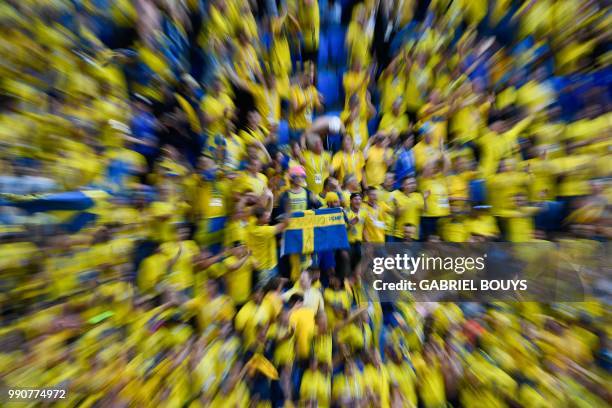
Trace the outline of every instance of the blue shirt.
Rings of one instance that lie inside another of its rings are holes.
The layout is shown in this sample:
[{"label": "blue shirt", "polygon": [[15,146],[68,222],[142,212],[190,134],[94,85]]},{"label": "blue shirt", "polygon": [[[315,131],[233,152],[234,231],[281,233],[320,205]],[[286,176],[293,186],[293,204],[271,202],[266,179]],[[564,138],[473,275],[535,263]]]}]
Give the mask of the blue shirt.
[{"label": "blue shirt", "polygon": [[398,157],[396,162],[394,171],[395,175],[395,183],[394,188],[399,189],[401,185],[402,180],[406,177],[415,174],[415,164],[414,153],[412,149],[408,150],[402,147],[398,152]]},{"label": "blue shirt", "polygon": [[[156,129],[156,119],[150,112],[142,111],[135,114],[131,122],[131,130],[134,137],[140,140],[152,143],[157,144],[158,139],[155,133]],[[145,156],[149,156],[155,154],[158,149],[155,147],[137,144],[133,150]]]}]

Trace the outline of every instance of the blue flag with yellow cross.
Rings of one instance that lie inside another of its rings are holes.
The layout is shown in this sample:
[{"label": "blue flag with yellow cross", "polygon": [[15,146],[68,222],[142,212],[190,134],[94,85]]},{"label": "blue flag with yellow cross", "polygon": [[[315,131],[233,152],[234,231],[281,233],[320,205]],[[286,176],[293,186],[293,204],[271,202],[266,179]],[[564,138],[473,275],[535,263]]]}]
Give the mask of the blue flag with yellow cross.
[{"label": "blue flag with yellow cross", "polygon": [[344,214],[341,208],[325,208],[321,209],[293,213],[290,218],[288,226],[284,232],[281,243],[281,256],[288,254],[308,254],[316,252],[340,249],[345,249],[349,247],[345,219]]},{"label": "blue flag with yellow cross", "polygon": [[75,233],[87,226],[96,222],[100,216],[104,215],[110,196],[107,192],[100,190],[84,190],[82,191],[74,191],[27,195],[12,195],[6,194],[0,197],[0,206],[4,205],[18,208],[29,214],[42,213],[46,213],[53,216],[57,221],[67,232]]}]

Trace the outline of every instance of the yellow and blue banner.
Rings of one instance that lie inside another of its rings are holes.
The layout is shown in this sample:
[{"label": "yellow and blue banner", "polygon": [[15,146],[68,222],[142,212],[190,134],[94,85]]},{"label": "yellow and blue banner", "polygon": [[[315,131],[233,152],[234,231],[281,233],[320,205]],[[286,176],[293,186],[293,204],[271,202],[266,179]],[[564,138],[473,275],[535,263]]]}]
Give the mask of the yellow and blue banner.
[{"label": "yellow and blue banner", "polygon": [[196,239],[199,244],[206,247],[214,254],[221,252],[223,241],[226,226],[229,218],[226,216],[219,216],[217,217],[213,217],[202,220],[199,226],[199,232]]},{"label": "yellow and blue banner", "polygon": [[95,223],[105,206],[110,195],[102,190],[85,190],[83,191],[77,191],[53,193],[29,195],[4,195],[0,205],[12,206],[20,209],[30,214],[41,213],[48,213],[58,220],[60,225],[68,232],[73,233],[77,232],[86,226]]},{"label": "yellow and blue banner", "polygon": [[281,256],[288,254],[308,254],[316,252],[340,249],[345,249],[349,247],[345,219],[344,214],[341,208],[326,208],[322,209],[292,213],[289,224],[283,235],[281,246]]}]

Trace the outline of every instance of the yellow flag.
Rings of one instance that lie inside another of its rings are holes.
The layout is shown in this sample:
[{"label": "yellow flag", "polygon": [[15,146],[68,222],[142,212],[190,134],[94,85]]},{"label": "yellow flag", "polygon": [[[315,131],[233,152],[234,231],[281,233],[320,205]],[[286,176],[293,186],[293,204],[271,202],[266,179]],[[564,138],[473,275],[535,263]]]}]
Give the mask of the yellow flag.
[{"label": "yellow flag", "polygon": [[262,355],[257,353],[248,361],[247,365],[250,371],[257,370],[267,377],[273,380],[278,380],[279,376],[277,371],[273,364]]}]

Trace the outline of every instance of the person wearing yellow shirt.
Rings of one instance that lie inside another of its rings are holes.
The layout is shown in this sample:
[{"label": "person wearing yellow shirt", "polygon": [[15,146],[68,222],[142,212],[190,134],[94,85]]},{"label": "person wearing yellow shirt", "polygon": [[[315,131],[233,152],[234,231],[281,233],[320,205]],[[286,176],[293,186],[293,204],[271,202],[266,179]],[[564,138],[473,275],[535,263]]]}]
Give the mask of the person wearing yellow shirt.
[{"label": "person wearing yellow shirt", "polygon": [[311,356],[311,344],[316,332],[316,315],[312,308],[303,307],[303,296],[299,294],[295,293],[288,299],[287,304],[289,307],[289,326],[293,329],[295,338],[295,355],[300,363],[305,361]]},{"label": "person wearing yellow shirt", "polygon": [[440,219],[438,223],[438,230],[441,239],[446,242],[468,242],[470,236],[470,232],[465,219],[464,212],[462,211],[463,203],[453,199],[450,203],[450,207],[451,211],[450,216]]},{"label": "person wearing yellow shirt", "polygon": [[[305,169],[301,166],[292,166],[289,170],[290,184],[289,189],[283,192],[279,200],[278,210],[282,214],[288,214],[310,210],[317,208],[321,206],[319,195],[316,195],[304,187],[306,175]],[[296,281],[300,274],[302,265],[310,262],[311,256],[296,254],[290,254],[289,261],[291,270],[290,275],[292,281]]]},{"label": "person wearing yellow shirt", "polygon": [[506,237],[509,242],[529,242],[536,239],[536,232],[534,219],[534,215],[540,211],[539,207],[530,206],[527,200],[527,196],[523,191],[514,196],[514,209],[507,211],[508,217],[506,223]]},{"label": "person wearing yellow shirt", "polygon": [[355,148],[359,150],[363,150],[367,144],[369,138],[368,121],[375,113],[375,109],[371,104],[367,96],[365,102],[361,102],[356,94],[350,98],[348,108],[343,111],[341,116],[346,132],[346,134],[351,136]]},{"label": "person wearing yellow shirt", "polygon": [[195,93],[201,91],[198,83],[188,74],[184,74],[180,77],[180,81],[177,88],[177,92],[174,93],[175,100],[182,111],[181,115],[184,115],[189,125],[190,130],[198,135],[202,133],[201,113],[199,100]]},{"label": "person wearing yellow shirt", "polygon": [[278,84],[278,91],[284,97],[288,97],[289,87],[289,77],[291,73],[292,67],[291,55],[288,37],[289,27],[290,23],[294,28],[299,29],[299,24],[291,14],[286,15],[271,19],[272,44],[270,48],[269,59],[270,70]]},{"label": "person wearing yellow shirt", "polygon": [[[405,225],[409,224],[415,226],[420,225],[420,218],[422,213],[425,209],[425,201],[422,194],[416,190],[416,178],[408,176],[402,181],[400,190],[396,190],[392,194],[393,207],[395,223],[393,231],[393,237],[398,241],[404,238],[404,233]],[[410,238],[416,240],[419,236],[418,226]]]},{"label": "person wearing yellow shirt", "polygon": [[438,160],[441,157],[440,144],[434,143],[433,134],[429,128],[426,127],[421,129],[422,138],[413,147],[415,168],[418,172],[422,171],[428,163]]},{"label": "person wearing yellow shirt", "polygon": [[419,181],[419,189],[422,193],[425,201],[425,209],[421,218],[421,239],[426,240],[430,236],[436,234],[438,221],[450,214],[450,206],[446,176],[449,166],[449,160],[446,154],[443,154],[441,159],[431,162],[425,166],[422,176]]},{"label": "person wearing yellow shirt", "polygon": [[502,110],[507,108],[511,106],[516,103],[517,96],[517,92],[515,86],[509,85],[504,89],[496,95],[496,101],[495,101],[497,109]]},{"label": "person wearing yellow shirt", "polygon": [[258,157],[253,157],[251,156],[248,158],[246,172],[241,173],[235,181],[234,194],[251,194],[259,203],[270,211],[272,210],[273,204],[273,199],[272,194],[268,187],[268,180],[266,176],[260,172],[261,168],[261,163]]},{"label": "person wearing yellow shirt", "polygon": [[303,167],[298,165],[299,166],[294,166],[289,169],[290,184],[289,188],[282,194],[279,200],[279,209],[281,213],[291,213],[304,211],[318,207],[319,203],[317,197],[303,186],[305,184],[306,172]]},{"label": "person wearing yellow shirt", "polygon": [[392,395],[394,390],[398,393],[404,403],[400,406],[417,406],[416,379],[416,375],[413,369],[406,360],[403,359],[400,350],[391,347],[386,350],[387,351],[385,367],[388,373],[389,383],[392,389]]},{"label": "person wearing yellow shirt", "polygon": [[317,406],[322,408],[326,407],[330,407],[331,395],[331,380],[328,374],[323,373],[323,367],[320,367],[316,358],[312,358],[309,367],[304,373],[301,380],[299,391],[299,406]]},{"label": "person wearing yellow shirt", "polygon": [[314,194],[319,194],[323,189],[323,183],[329,176],[331,172],[331,158],[329,153],[323,150],[323,144],[320,136],[313,134],[306,135],[307,150],[300,155],[298,151],[298,159],[305,169],[306,173],[306,184],[309,190]]},{"label": "person wearing yellow shirt", "polygon": [[138,288],[141,293],[145,294],[150,293],[154,293],[158,284],[161,282],[168,269],[169,260],[165,254],[161,252],[159,246],[153,253],[153,254],[143,260],[139,267],[137,278]]},{"label": "person wearing yellow shirt", "polygon": [[358,60],[354,60],[351,65],[349,70],[343,75],[343,86],[345,94],[345,102],[344,111],[350,111],[349,106],[353,97],[359,103],[360,107],[363,111],[359,113],[364,113],[367,106],[366,101],[368,92],[367,88],[368,82],[368,78],[367,71],[364,70],[362,65]]},{"label": "person wearing yellow shirt", "polygon": [[190,210],[189,205],[185,202],[180,200],[181,194],[175,190],[174,177],[168,179],[158,186],[159,192],[158,199],[150,204],[148,208],[147,215],[152,218],[149,222],[149,231],[151,239],[158,242],[168,242],[176,239],[177,225],[186,221],[186,213]]},{"label": "person wearing yellow shirt", "polygon": [[381,113],[384,115],[392,111],[394,104],[400,100],[401,100],[399,109],[401,112],[405,112],[406,106],[406,102],[404,98],[404,94],[407,80],[405,67],[401,58],[403,54],[399,54],[381,74],[377,82],[379,88],[381,93],[381,101],[380,105]]},{"label": "person wearing yellow shirt", "polygon": [[433,137],[433,143],[437,145],[446,142],[447,136],[447,118],[449,111],[448,105],[441,100],[441,96],[439,91],[435,90],[430,93],[429,101],[420,108],[417,114],[418,118],[417,126],[427,124]]},{"label": "person wearing yellow shirt", "polygon": [[281,96],[274,76],[268,72],[264,76],[264,83],[261,85],[251,81],[249,88],[254,96],[257,109],[262,119],[263,124],[266,129],[271,129],[277,127],[281,117]]},{"label": "person wearing yellow shirt", "polygon": [[456,157],[452,164],[453,172],[448,177],[449,197],[452,199],[465,201],[469,199],[470,193],[470,182],[477,177],[477,172],[470,169],[473,165],[470,158],[460,154],[460,155]]},{"label": "person wearing yellow shirt", "polygon": [[262,71],[258,57],[258,53],[254,45],[246,32],[241,29],[238,30],[237,41],[237,47],[233,56],[234,68],[237,77],[246,81],[251,81],[262,76]]},{"label": "person wearing yellow shirt", "polygon": [[196,239],[200,245],[207,246],[222,243],[222,230],[220,233],[214,226],[215,223],[222,222],[223,218],[229,216],[230,187],[229,180],[221,178],[217,173],[217,166],[211,157],[202,156],[198,164],[199,175],[195,192],[193,214],[198,224],[198,229],[196,235]]},{"label": "person wearing yellow shirt", "polygon": [[488,200],[492,207],[494,215],[501,216],[504,209],[512,207],[512,197],[518,192],[523,191],[527,191],[530,182],[530,178],[528,174],[515,170],[515,163],[513,159],[505,159],[500,162],[499,173],[493,175],[487,178],[487,182]]},{"label": "person wearing yellow shirt", "polygon": [[368,23],[367,19],[366,8],[363,4],[357,4],[353,10],[352,19],[348,27],[346,37],[346,43],[349,61],[352,65],[356,61],[363,66],[368,66],[371,60],[370,47],[372,40],[372,35],[368,32],[367,27]]},{"label": "person wearing yellow shirt", "polygon": [[318,269],[310,269],[302,272],[300,276],[299,280],[296,284],[297,293],[302,293],[303,299],[302,307],[310,308],[314,313],[316,317],[324,313],[324,299],[322,295],[321,286],[319,279],[320,273]]},{"label": "person wearing yellow shirt", "polygon": [[340,183],[344,184],[346,175],[353,175],[359,184],[363,179],[363,169],[365,164],[365,160],[361,150],[356,150],[353,145],[353,139],[348,135],[344,135],[342,142],[342,149],[335,154],[332,159],[332,165],[333,173],[337,178]]},{"label": "person wearing yellow shirt", "polygon": [[542,2],[533,0],[532,1],[526,2],[519,8],[512,18],[520,23],[519,34],[521,39],[529,35],[533,35],[537,38],[542,38],[551,32],[553,25],[554,27],[552,1],[546,0]]},{"label": "person wearing yellow shirt", "polygon": [[490,130],[481,136],[476,142],[481,149],[478,172],[485,177],[490,176],[497,172],[501,160],[508,157],[517,156],[519,148],[518,143],[518,138],[521,134],[532,122],[532,116],[528,116],[517,122],[513,127],[508,127],[505,121],[494,119],[489,128]]},{"label": "person wearing yellow shirt", "polygon": [[305,63],[307,62],[316,63],[317,59],[319,43],[319,24],[320,20],[318,0],[298,0],[297,20],[301,31],[303,44],[302,55],[302,62]]},{"label": "person wearing yellow shirt", "polygon": [[[589,108],[580,113],[580,119],[570,123],[565,127],[564,137],[573,143],[574,154],[598,154],[606,150],[611,143],[606,136],[609,130],[612,126],[612,114],[601,114],[598,109]],[[549,114],[556,115],[555,109],[550,109]]]},{"label": "person wearing yellow shirt", "polygon": [[367,398],[366,405],[384,408],[390,408],[390,399],[389,392],[390,388],[389,383],[389,377],[386,368],[382,363],[379,351],[374,349],[370,351],[368,357],[369,357],[363,370],[362,375],[365,384],[366,398]]},{"label": "person wearing yellow shirt", "polygon": [[382,134],[377,134],[369,140],[364,152],[365,162],[366,160],[364,184],[369,187],[377,187],[383,184],[387,171],[393,161],[392,152],[388,147],[389,141],[388,137]]},{"label": "person wearing yellow shirt", "polygon": [[393,230],[395,225],[394,216],[392,209],[392,198],[395,182],[395,174],[389,171],[385,175],[385,179],[380,189],[378,189],[378,201],[384,205],[385,209],[385,215],[384,219],[385,225],[385,231],[386,241],[393,242]]},{"label": "person wearing yellow shirt", "polygon": [[413,362],[418,380],[418,386],[420,401],[422,401],[424,406],[430,408],[446,406],[445,380],[438,357],[433,350],[433,347],[431,346],[425,349],[423,357],[417,355],[413,358]]},{"label": "person wearing yellow shirt", "polygon": [[302,134],[312,123],[314,111],[322,106],[320,96],[316,88],[313,84],[313,72],[305,72],[299,79],[299,83],[293,85],[290,90],[289,99],[289,111],[288,122],[290,130],[290,141],[295,142],[299,141]]},{"label": "person wearing yellow shirt", "polygon": [[356,193],[361,193],[361,184],[357,182],[356,176],[351,175],[347,175],[342,186],[342,201],[347,208],[350,203],[351,194]]},{"label": "person wearing yellow shirt", "polygon": [[514,197],[519,193],[527,193],[531,179],[528,174],[514,170],[514,163],[513,159],[504,159],[500,164],[500,172],[487,178],[487,198],[492,208],[491,213],[498,218],[499,225],[503,235],[505,235],[507,217],[512,215],[515,209],[514,204]]},{"label": "person wearing yellow shirt", "polygon": [[536,146],[532,148],[534,152],[533,157],[521,163],[522,168],[531,176],[531,182],[529,185],[529,200],[532,202],[541,202],[554,200],[556,196],[556,180],[555,176],[556,168],[555,163],[548,159],[548,150],[543,146]]},{"label": "person wearing yellow shirt", "polygon": [[187,227],[181,227],[177,229],[177,240],[163,243],[160,247],[160,251],[169,259],[168,269],[169,273],[165,278],[165,283],[171,285],[174,289],[179,291],[190,297],[193,295],[194,277],[194,263],[200,252],[199,248],[195,241],[187,239],[190,232]]},{"label": "person wearing yellow shirt", "polygon": [[[243,139],[233,133],[233,125],[232,125],[223,139],[219,141],[224,146],[220,149],[217,149],[218,154],[222,154],[224,168],[231,171],[239,170],[240,163],[246,152],[246,144]],[[231,122],[228,119],[226,126],[229,126]]]},{"label": "person wearing yellow shirt", "polygon": [[429,70],[426,66],[426,59],[424,53],[417,53],[415,61],[412,61],[406,64],[404,69],[407,80],[405,92],[406,108],[407,112],[416,118],[416,114],[425,102],[424,101],[425,88],[431,79],[431,74]]},{"label": "person wearing yellow shirt", "polygon": [[472,205],[469,213],[465,221],[466,224],[472,239],[479,242],[483,240],[489,240],[498,238],[500,234],[496,219],[491,215],[489,210],[490,206],[484,205]]},{"label": "person wearing yellow shirt", "polygon": [[378,203],[378,190],[371,186],[367,191],[367,197],[368,199],[366,211],[367,216],[364,221],[364,234],[363,232],[364,242],[375,243],[385,243],[385,216],[387,211],[387,207],[385,203]]},{"label": "person wearing yellow shirt", "polygon": [[323,190],[315,196],[319,203],[319,207],[333,208],[340,206],[340,201],[342,198],[341,190],[340,190],[338,182],[333,176],[331,176],[324,180],[323,186]]},{"label": "person wearing yellow shirt", "polygon": [[345,212],[347,220],[347,233],[350,246],[350,258],[351,270],[354,270],[361,260],[361,245],[364,239],[364,229],[365,221],[368,215],[366,208],[362,208],[362,195],[358,192],[350,194],[350,206]]},{"label": "person wearing yellow shirt", "polygon": [[234,2],[214,1],[209,10],[209,17],[206,21],[207,23],[203,31],[206,35],[206,40],[214,39],[220,41],[224,38],[233,38],[236,29],[232,23],[234,15],[238,14],[238,10]]},{"label": "person wearing yellow shirt", "polygon": [[257,346],[258,339],[257,338],[259,330],[272,322],[274,318],[273,314],[268,305],[263,301],[264,297],[263,289],[258,287],[253,293],[249,300],[238,312],[234,318],[234,328],[242,335],[243,343],[243,347],[250,349]]},{"label": "person wearing yellow shirt", "polygon": [[277,322],[275,323],[276,327],[275,333],[273,361],[275,366],[279,368],[280,374],[280,386],[286,400],[292,400],[292,388],[290,384],[295,354],[295,339],[293,329],[290,325],[289,320],[290,313],[287,309],[282,311]]},{"label": "person wearing yellow shirt", "polygon": [[254,219],[247,229],[247,247],[251,250],[255,265],[260,274],[259,277],[260,282],[266,282],[277,275],[277,268],[278,260],[276,240],[276,235],[283,231],[287,227],[289,220],[288,216],[280,223],[273,226],[269,225],[270,217],[270,212],[263,207],[257,206],[253,213]]},{"label": "person wearing yellow shirt", "polygon": [[393,103],[391,110],[384,114],[379,125],[379,129],[383,132],[398,135],[406,132],[410,130],[410,123],[406,114],[402,111],[403,103],[402,97],[398,97]]},{"label": "person wearing yellow shirt", "polygon": [[329,287],[324,290],[323,295],[325,312],[327,319],[327,324],[332,328],[339,322],[343,320],[344,316],[347,316],[350,310],[352,303],[352,297],[350,293],[342,283],[343,283],[338,276],[332,275],[329,279]]},{"label": "person wearing yellow shirt", "polygon": [[528,82],[517,90],[517,105],[523,107],[524,107],[534,114],[547,108],[552,103],[554,96],[554,91],[543,83],[536,80],[533,80]]},{"label": "person wearing yellow shirt", "polygon": [[227,293],[237,307],[246,303],[250,297],[253,284],[253,261],[247,247],[242,243],[238,242],[230,251],[230,255],[226,258],[224,262],[227,266],[227,272],[224,277]]},{"label": "person wearing yellow shirt", "polygon": [[217,76],[210,85],[207,93],[202,99],[200,103],[200,109],[203,115],[204,130],[208,138],[208,145],[210,145],[216,136],[225,134],[225,126],[226,122],[225,118],[229,116],[234,107],[234,103],[228,93],[223,90],[223,85],[220,77]]},{"label": "person wearing yellow shirt", "polygon": [[566,147],[566,156],[553,160],[556,167],[555,174],[558,180],[557,189],[557,200],[562,202],[564,206],[564,215],[568,215],[573,209],[578,199],[591,193],[591,187],[588,181],[592,174],[595,165],[592,154],[578,154],[573,144],[568,141]]},{"label": "person wearing yellow shirt", "polygon": [[344,366],[344,371],[339,373],[334,376],[332,384],[332,399],[337,406],[360,406],[365,402],[366,396],[365,390],[366,386],[362,375],[357,368],[353,359],[346,359]]},{"label": "person wearing yellow shirt", "polygon": [[269,130],[261,125],[261,116],[258,111],[254,110],[247,113],[247,122],[245,127],[239,131],[238,135],[244,142],[248,146],[258,143],[266,143],[269,135]]}]

